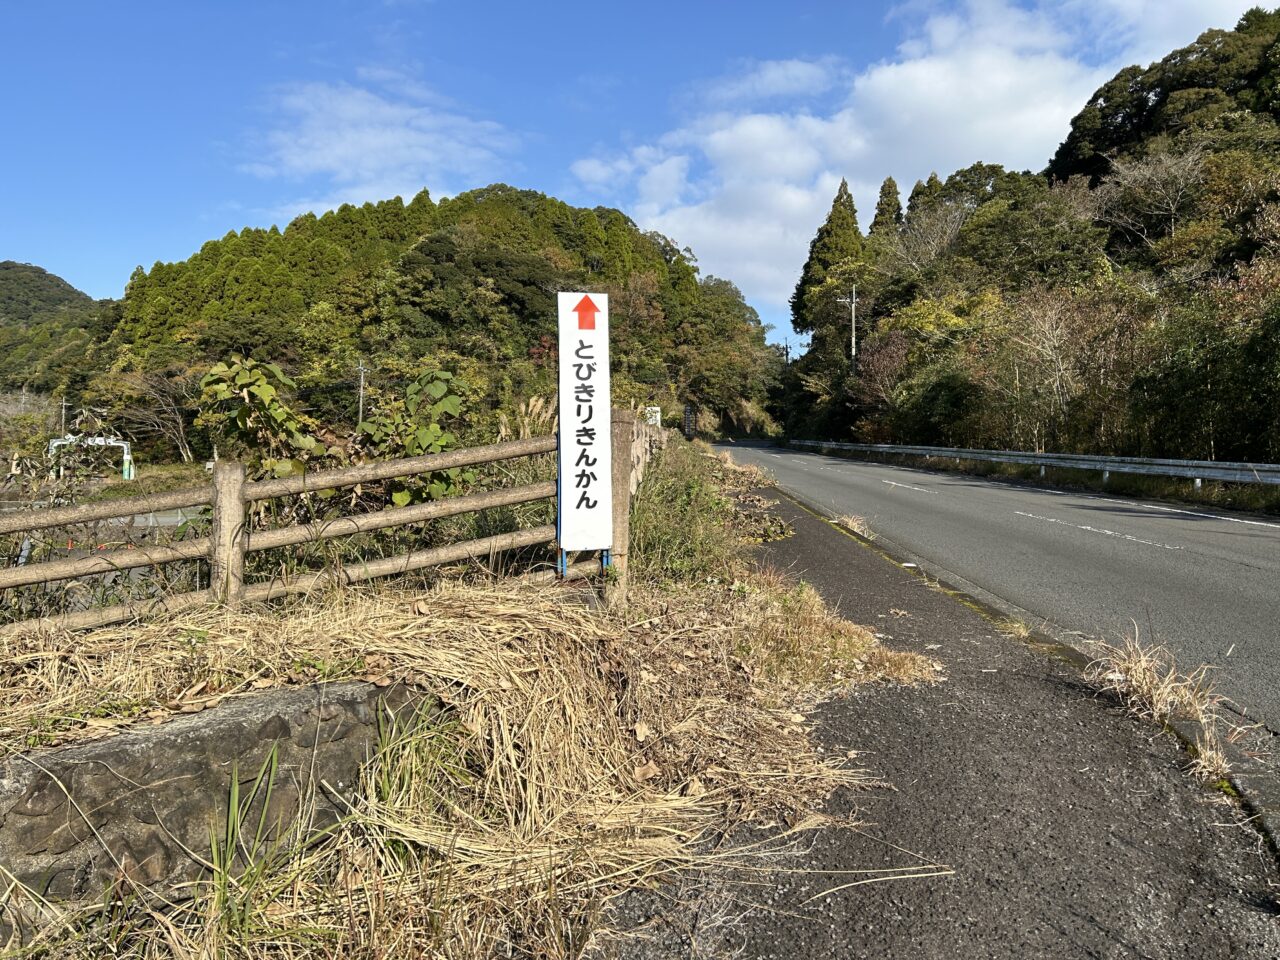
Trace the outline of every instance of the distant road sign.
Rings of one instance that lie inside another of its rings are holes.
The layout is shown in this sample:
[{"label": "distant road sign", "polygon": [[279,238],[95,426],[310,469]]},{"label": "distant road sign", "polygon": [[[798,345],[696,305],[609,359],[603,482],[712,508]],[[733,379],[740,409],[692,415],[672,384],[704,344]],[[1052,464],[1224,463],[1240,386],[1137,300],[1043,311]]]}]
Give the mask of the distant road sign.
[{"label": "distant road sign", "polygon": [[562,551],[608,549],[612,546],[611,415],[609,356],[609,312],[607,295],[580,292],[558,293],[559,365],[559,481],[558,539]]}]

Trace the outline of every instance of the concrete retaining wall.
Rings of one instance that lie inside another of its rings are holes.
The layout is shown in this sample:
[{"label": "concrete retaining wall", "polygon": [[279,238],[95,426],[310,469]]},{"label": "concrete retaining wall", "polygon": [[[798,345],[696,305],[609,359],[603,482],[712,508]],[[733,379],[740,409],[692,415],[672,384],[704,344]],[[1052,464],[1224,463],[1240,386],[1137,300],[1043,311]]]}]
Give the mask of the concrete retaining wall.
[{"label": "concrete retaining wall", "polygon": [[419,697],[400,685],[381,689],[369,683],[348,682],[262,692],[157,725],[136,728],[106,739],[13,757],[0,762],[0,866],[52,901],[94,900],[124,875],[161,891],[201,874],[197,857],[209,858],[212,835],[225,830],[230,785],[234,776],[247,796],[274,745],[278,751],[278,767],[268,811],[269,821],[278,825],[297,815],[299,798],[316,785],[317,819],[331,822],[344,797],[351,797],[359,767],[376,747],[379,710],[410,711]]}]

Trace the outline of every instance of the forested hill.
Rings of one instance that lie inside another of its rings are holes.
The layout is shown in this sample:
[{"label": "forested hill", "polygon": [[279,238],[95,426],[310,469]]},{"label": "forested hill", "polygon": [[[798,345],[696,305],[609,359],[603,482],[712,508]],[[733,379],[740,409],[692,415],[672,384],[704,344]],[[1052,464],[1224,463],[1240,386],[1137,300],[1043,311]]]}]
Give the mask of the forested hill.
[{"label": "forested hill", "polygon": [[1096,179],[1108,172],[1114,159],[1131,159],[1174,148],[1193,131],[1195,140],[1216,148],[1275,152],[1280,143],[1280,13],[1256,9],[1244,14],[1235,30],[1208,30],[1189,46],[1176,50],[1150,67],[1129,66],[1098,90],[1072,122],[1071,131],[1049,164],[1048,173],[1061,180],[1080,173]]},{"label": "forested hill", "polygon": [[92,299],[62,279],[36,266],[12,261],[0,261],[0,325],[25,324],[38,315],[53,313],[62,308],[87,307],[93,304]]},{"label": "forested hill", "polygon": [[[774,408],[793,433],[891,442],[1276,462],[1280,453],[1280,14],[1257,9],[1245,14],[1234,31],[1212,30],[1148,68],[1128,67],[1101,88],[1078,115],[1045,173],[1010,171],[986,162],[915,184],[903,209],[896,183],[886,179],[869,230],[863,234],[849,192],[842,187],[816,236],[792,301],[794,327],[811,335],[811,349],[789,368]],[[856,365],[849,361],[849,308],[840,302],[857,285],[860,346]]]},{"label": "forested hill", "polygon": [[5,261],[0,263],[0,390],[20,388],[24,385],[45,390],[76,376],[93,342],[109,335],[113,321],[111,301],[97,302],[61,278],[34,265]]},{"label": "forested hill", "polygon": [[729,281],[700,276],[692,255],[658,234],[643,232],[619,210],[577,208],[538,193],[496,185],[435,202],[424,190],[405,204],[400,198],[298,217],[281,230],[248,228],[205,243],[189,260],[136,269],[119,304],[103,305],[100,337],[79,345],[81,364],[53,369],[36,386],[81,396],[117,419],[119,428],[129,433],[131,412],[147,409],[147,394],[175,397],[195,414],[199,380],[212,366],[237,354],[277,363],[296,381],[299,404],[315,419],[341,432],[355,427],[357,368],[365,364],[371,397],[394,394],[425,369],[440,368],[460,376],[472,411],[509,409],[526,398],[555,394],[556,290],[586,289],[610,293],[617,401],[659,403],[671,410],[689,400],[744,427],[761,424],[767,367],[778,362],[757,315]]}]

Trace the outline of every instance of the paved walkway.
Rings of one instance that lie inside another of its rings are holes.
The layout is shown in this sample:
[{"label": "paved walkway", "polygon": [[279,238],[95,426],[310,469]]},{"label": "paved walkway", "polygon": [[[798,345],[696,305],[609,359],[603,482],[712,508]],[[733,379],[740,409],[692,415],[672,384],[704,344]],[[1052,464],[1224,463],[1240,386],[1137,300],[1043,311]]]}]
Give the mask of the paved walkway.
[{"label": "paved walkway", "polygon": [[[736,956],[782,960],[906,958],[913,960],[1107,958],[1280,960],[1280,877],[1275,860],[1232,802],[1183,773],[1186,758],[1175,742],[1085,687],[1076,668],[997,632],[983,614],[928,584],[785,498],[774,509],[796,527],[795,537],[762,546],[763,561],[806,579],[849,619],[876,627],[888,645],[927,653],[944,664],[946,680],[929,688],[865,687],[819,708],[819,737],[829,750],[860,750],[860,761],[894,787],[832,798],[831,812],[844,813],[856,805],[865,829],[821,831],[806,854],[746,891],[705,878],[667,896],[667,907],[649,925],[658,935],[647,945],[622,951],[627,958]],[[953,876],[866,884],[812,900],[813,895],[854,879],[835,870],[915,866],[926,861],[952,866]]]},{"label": "paved walkway", "polygon": [[986,618],[784,498],[775,509],[797,528],[795,537],[765,545],[763,559],[806,579],[850,620],[877,627],[889,645],[925,652],[944,663],[946,681],[929,689],[871,688],[821,707],[820,737],[833,749],[859,749],[862,761],[896,788],[854,796],[870,825],[861,836],[835,832],[820,839],[804,866],[831,869],[911,864],[907,851],[954,867],[954,877],[865,885],[801,907],[798,902],[833,883],[824,877],[789,874],[776,894],[776,906],[793,914],[759,915],[747,922],[747,955],[752,957],[1073,958],[1280,958],[1280,882],[1275,861],[1232,805],[1182,772],[1186,757],[1173,741],[1131,718],[1084,686],[1074,668],[998,633]]}]

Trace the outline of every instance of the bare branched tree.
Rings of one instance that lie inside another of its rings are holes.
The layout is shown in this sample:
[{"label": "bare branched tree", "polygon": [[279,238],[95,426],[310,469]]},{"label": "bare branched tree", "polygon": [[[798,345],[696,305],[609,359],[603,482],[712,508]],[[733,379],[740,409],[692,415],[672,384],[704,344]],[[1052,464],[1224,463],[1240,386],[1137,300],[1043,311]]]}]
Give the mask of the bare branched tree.
[{"label": "bare branched tree", "polygon": [[1091,188],[1087,177],[1077,175],[1063,181],[1056,181],[1051,186],[1051,195],[1062,202],[1059,207],[1071,223],[1091,223],[1101,218],[1100,192]]},{"label": "bare branched tree", "polygon": [[1080,392],[1081,384],[1075,360],[1079,351],[1076,306],[1069,294],[1061,291],[1043,289],[1027,292],[1018,303],[1018,321],[1013,338],[1016,345],[1022,348],[1028,360],[1025,373],[1019,375],[1042,397],[1048,423],[1060,421],[1066,416],[1071,400]]},{"label": "bare branched tree", "polygon": [[129,399],[117,412],[116,418],[126,432],[134,437],[160,437],[173,444],[184,462],[192,462],[193,456],[188,437],[188,427],[193,416],[199,391],[198,378],[188,371],[150,372],[133,371],[117,374],[116,379],[119,391]]},{"label": "bare branched tree", "polygon": [[891,237],[887,246],[887,252],[896,272],[919,273],[924,271],[950,248],[970,214],[969,210],[957,204],[939,202],[930,204],[910,214],[900,230]]},{"label": "bare branched tree", "polygon": [[865,405],[887,409],[893,408],[895,391],[907,368],[909,341],[904,332],[888,331],[867,343],[861,357],[858,371],[857,390],[858,397]]},{"label": "bare branched tree", "polygon": [[1194,214],[1205,180],[1205,152],[1199,147],[1180,153],[1160,153],[1138,160],[1114,160],[1111,175],[1097,188],[1101,220],[1152,247],[1164,237],[1176,235],[1180,225]]}]

